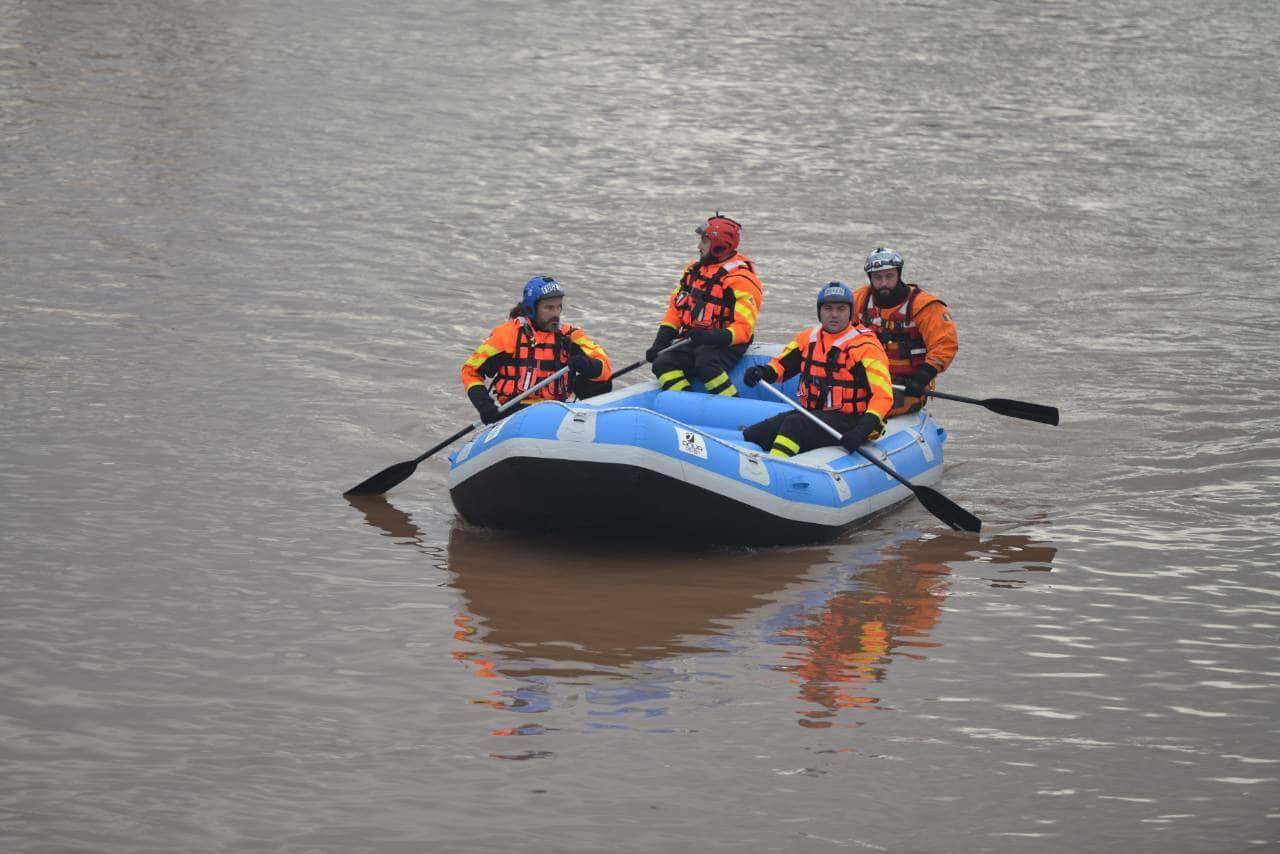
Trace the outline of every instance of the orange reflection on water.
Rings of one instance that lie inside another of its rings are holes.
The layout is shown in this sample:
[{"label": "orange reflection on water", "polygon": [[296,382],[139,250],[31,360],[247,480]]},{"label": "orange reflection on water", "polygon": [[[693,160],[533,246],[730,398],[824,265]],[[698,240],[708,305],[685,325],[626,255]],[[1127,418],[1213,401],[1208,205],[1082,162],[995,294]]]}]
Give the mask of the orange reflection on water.
[{"label": "orange reflection on water", "polygon": [[940,648],[941,644],[928,639],[943,615],[943,604],[951,588],[952,563],[977,560],[995,563],[1024,563],[1030,558],[1047,564],[1057,552],[1022,535],[999,535],[980,542],[969,536],[946,534],[934,538],[902,540],[881,552],[876,561],[851,568],[847,580],[815,606],[792,609],[771,639],[793,648],[784,653],[783,669],[792,673],[798,696],[806,705],[798,712],[802,726],[823,728],[833,726],[842,709],[882,709],[880,692],[866,689],[883,681],[894,658],[925,659],[924,650]]}]

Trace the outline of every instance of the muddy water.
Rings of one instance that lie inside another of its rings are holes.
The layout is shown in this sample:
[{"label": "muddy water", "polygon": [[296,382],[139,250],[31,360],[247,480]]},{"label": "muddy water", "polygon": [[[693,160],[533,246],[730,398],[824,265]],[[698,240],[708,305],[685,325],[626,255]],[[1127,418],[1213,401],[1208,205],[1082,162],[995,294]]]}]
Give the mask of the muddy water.
[{"label": "muddy water", "polygon": [[[953,3],[743,4],[722,25],[723,4],[82,2],[0,0],[0,793],[0,841],[5,851],[830,851],[1263,851],[1279,843],[1280,525],[1280,403],[1275,66],[1280,15],[1270,4]],[[567,311],[625,364],[642,355],[700,220],[718,208],[740,219],[767,288],[759,338],[780,342],[811,321],[814,291],[831,278],[861,282],[860,257],[882,241],[906,254],[908,275],[946,298],[960,327],[961,352],[943,387],[960,395],[1017,397],[1060,407],[1064,424],[1052,429],[941,401],[935,411],[950,433],[944,493],[985,520],[981,537],[956,535],[911,503],[830,544],[752,551],[623,546],[472,530],[455,519],[438,459],[381,501],[348,503],[340,491],[394,461],[412,458],[473,418],[456,378],[460,363],[536,273],[555,274],[568,288]]]}]

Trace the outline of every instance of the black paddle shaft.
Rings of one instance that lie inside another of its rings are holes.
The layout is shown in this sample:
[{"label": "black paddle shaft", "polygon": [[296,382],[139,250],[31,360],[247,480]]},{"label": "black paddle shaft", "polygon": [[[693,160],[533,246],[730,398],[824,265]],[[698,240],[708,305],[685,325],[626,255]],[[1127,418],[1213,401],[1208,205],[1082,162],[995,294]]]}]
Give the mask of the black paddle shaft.
[{"label": "black paddle shaft", "polygon": [[[616,379],[648,363],[646,359],[641,359],[613,373],[611,379]],[[659,355],[679,347],[687,343],[689,339],[685,338],[679,340],[660,351]]]}]

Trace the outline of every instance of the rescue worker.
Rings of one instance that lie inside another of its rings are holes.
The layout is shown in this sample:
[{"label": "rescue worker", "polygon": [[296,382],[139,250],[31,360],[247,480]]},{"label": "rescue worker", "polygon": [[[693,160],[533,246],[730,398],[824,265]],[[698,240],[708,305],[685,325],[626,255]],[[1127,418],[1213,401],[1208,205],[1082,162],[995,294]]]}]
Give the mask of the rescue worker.
[{"label": "rescue worker", "polygon": [[485,424],[493,423],[511,412],[499,413],[499,406],[567,365],[571,372],[524,399],[519,406],[550,400],[566,400],[571,393],[585,399],[611,390],[611,364],[605,351],[581,329],[562,322],[561,315],[565,290],[554,278],[538,276],[529,280],[524,287],[521,302],[511,309],[508,321],[494,328],[489,336],[464,363],[461,372],[464,389]]},{"label": "rescue worker", "polygon": [[921,289],[917,284],[907,283],[902,279],[903,257],[891,249],[879,247],[867,256],[864,268],[871,284],[860,287],[855,294],[855,321],[876,331],[888,356],[893,384],[905,386],[905,391],[895,390],[894,407],[888,415],[893,416],[918,410],[924,403],[923,391],[935,388],[934,378],[951,364],[958,350],[957,332],[946,304],[936,296]]},{"label": "rescue worker", "polygon": [[[677,286],[672,292],[653,344],[645,354],[663,390],[685,390],[691,387],[693,378],[701,380],[708,394],[735,396],[737,392],[727,373],[742,357],[753,338],[762,299],[762,286],[750,258],[738,252],[741,230],[740,224],[718,212],[695,230],[700,237],[698,260],[688,263]],[[691,338],[691,344],[660,355],[678,336]]]},{"label": "rescue worker", "polygon": [[838,441],[811,420],[808,416],[790,409],[745,428],[743,437],[776,456],[787,458],[809,450],[839,443],[851,453],[882,431],[893,401],[887,354],[873,331],[853,323],[854,292],[842,282],[830,282],[817,292],[816,304],[819,325],[801,331],[770,363],[750,366],[744,373],[744,384],[753,388],[761,379],[772,384],[800,374],[797,397],[800,404],[842,435]]}]

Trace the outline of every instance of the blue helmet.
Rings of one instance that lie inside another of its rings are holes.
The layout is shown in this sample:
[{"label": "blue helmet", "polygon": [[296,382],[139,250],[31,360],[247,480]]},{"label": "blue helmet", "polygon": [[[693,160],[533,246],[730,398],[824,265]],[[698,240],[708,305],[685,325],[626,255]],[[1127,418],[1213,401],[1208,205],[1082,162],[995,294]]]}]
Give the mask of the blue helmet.
[{"label": "blue helmet", "polygon": [[904,263],[903,257],[898,252],[885,247],[878,247],[865,258],[864,270],[868,275],[875,271],[892,268],[898,270],[900,279]]},{"label": "blue helmet", "polygon": [[854,301],[853,291],[842,282],[832,281],[823,286],[818,292],[816,300],[816,309],[819,319],[821,319],[821,306],[826,303],[846,303],[850,305],[851,316],[853,311]]},{"label": "blue helmet", "polygon": [[537,276],[529,280],[526,284],[523,291],[522,304],[531,317],[536,313],[536,305],[542,299],[555,296],[564,296],[565,291],[561,284],[551,277],[545,276]]}]

